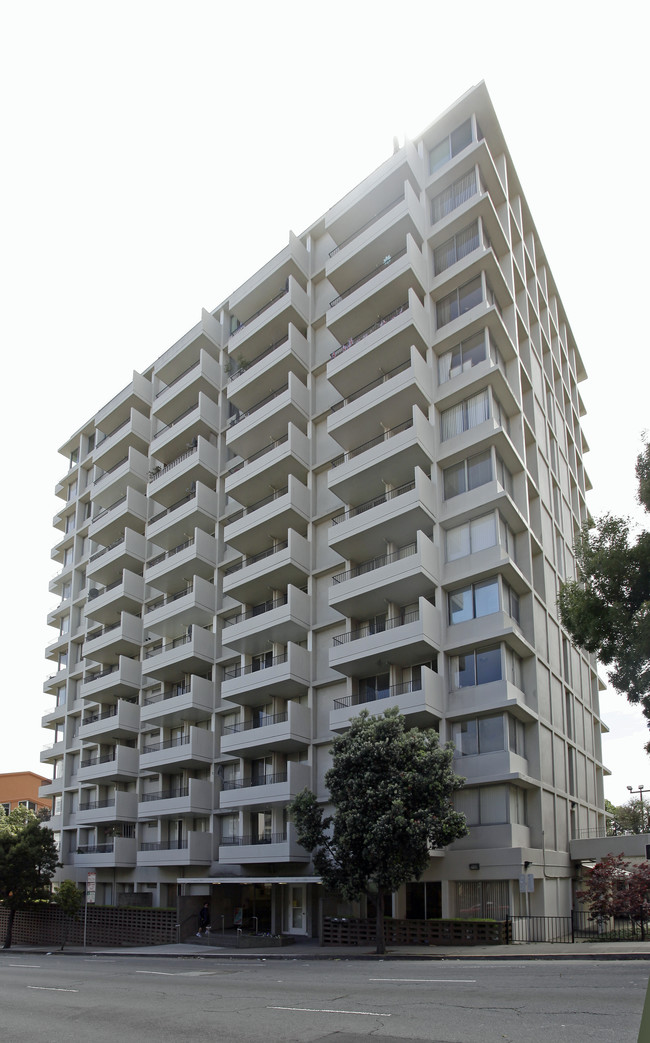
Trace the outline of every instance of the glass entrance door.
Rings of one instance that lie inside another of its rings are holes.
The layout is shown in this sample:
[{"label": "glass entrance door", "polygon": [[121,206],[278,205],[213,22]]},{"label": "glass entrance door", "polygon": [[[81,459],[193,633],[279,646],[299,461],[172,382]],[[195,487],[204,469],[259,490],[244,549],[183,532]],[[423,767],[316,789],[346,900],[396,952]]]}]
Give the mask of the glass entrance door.
[{"label": "glass entrance door", "polygon": [[307,927],[306,920],[306,885],[289,885],[288,906],[285,912],[285,932],[289,934],[306,934]]}]

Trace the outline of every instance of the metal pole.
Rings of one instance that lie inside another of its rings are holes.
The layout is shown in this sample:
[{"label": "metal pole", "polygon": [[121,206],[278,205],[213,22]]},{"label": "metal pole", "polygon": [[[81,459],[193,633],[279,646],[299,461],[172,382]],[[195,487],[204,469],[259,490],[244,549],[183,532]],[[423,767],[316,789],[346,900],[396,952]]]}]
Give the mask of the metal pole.
[{"label": "metal pole", "polygon": [[86,951],[87,941],[87,910],[88,908],[87,893],[85,894],[84,913],[84,952]]}]

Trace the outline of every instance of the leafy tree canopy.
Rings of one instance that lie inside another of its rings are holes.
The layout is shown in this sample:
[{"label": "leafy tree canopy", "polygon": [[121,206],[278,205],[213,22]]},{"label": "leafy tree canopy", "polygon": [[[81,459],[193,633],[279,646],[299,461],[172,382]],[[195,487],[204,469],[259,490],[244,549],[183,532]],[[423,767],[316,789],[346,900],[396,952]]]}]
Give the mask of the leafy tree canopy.
[{"label": "leafy tree canopy", "polygon": [[10,911],[4,948],[10,948],[15,911],[24,906],[49,897],[49,884],[59,863],[57,847],[52,830],[41,825],[36,814],[20,806],[9,813],[0,815],[0,900]]},{"label": "leafy tree canopy", "polygon": [[[603,665],[612,667],[609,677],[611,684],[633,704],[641,704],[650,726],[650,531],[644,530],[633,538],[630,520],[608,514],[597,520],[585,523],[575,543],[579,582],[568,582],[562,586],[559,597],[559,608],[562,621],[576,644],[596,654]],[[638,501],[645,511],[650,512],[650,442],[645,441],[643,452],[638,456],[635,469],[638,483]],[[650,752],[650,742],[645,748]]]},{"label": "leafy tree canopy", "polygon": [[608,835],[613,836],[628,834],[641,834],[649,831],[650,827],[650,792],[647,798],[642,801],[638,798],[630,798],[624,805],[616,806],[605,800],[605,810],[611,817],[608,822]]},{"label": "leafy tree canopy", "polygon": [[625,917],[640,926],[642,941],[645,937],[645,925],[650,919],[650,866],[647,861],[635,864],[625,860],[622,855],[609,854],[595,865],[587,882],[585,889],[577,892],[577,897],[586,903],[592,916],[596,918]]},{"label": "leafy tree canopy", "polygon": [[348,731],[334,740],[331,748],[333,764],[324,777],[335,813],[326,817],[313,792],[304,789],[289,808],[297,827],[299,843],[313,854],[314,867],[329,890],[353,901],[368,893],[375,899],[377,910],[377,952],[383,952],[383,895],[392,893],[404,883],[419,878],[429,862],[429,848],[441,848],[468,833],[464,816],[453,809],[452,796],[465,782],[452,771],[453,743],[441,746],[434,730],[406,730],[404,718],[393,708],[381,716],[372,717],[365,711],[354,718]]}]

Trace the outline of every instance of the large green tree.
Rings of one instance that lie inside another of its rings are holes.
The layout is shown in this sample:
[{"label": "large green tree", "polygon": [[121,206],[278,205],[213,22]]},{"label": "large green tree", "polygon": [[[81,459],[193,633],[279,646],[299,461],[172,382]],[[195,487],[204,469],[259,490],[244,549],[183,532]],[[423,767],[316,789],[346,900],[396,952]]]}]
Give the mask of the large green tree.
[{"label": "large green tree", "polygon": [[15,914],[17,910],[36,901],[49,898],[49,885],[59,863],[57,847],[52,830],[42,825],[35,814],[20,806],[6,815],[1,807],[0,824],[0,902],[9,909],[8,924],[3,948],[10,948]]},{"label": "large green tree", "polygon": [[331,748],[333,763],[324,778],[335,813],[326,816],[312,791],[303,790],[289,808],[296,825],[299,843],[312,853],[314,866],[328,890],[352,901],[369,894],[376,903],[377,928],[376,933],[377,953],[384,953],[384,898],[409,881],[418,879],[429,863],[429,849],[443,847],[468,833],[464,816],[454,810],[452,796],[465,782],[452,771],[453,743],[441,746],[435,730],[407,730],[404,717],[395,708],[376,718],[364,711],[354,718],[348,731],[334,740]]},{"label": "large green tree", "polygon": [[[630,519],[607,514],[598,520],[586,523],[575,542],[579,581],[563,584],[559,597],[559,608],[562,621],[576,644],[596,654],[603,665],[611,667],[609,678],[612,686],[634,704],[641,704],[650,728],[650,531],[644,530],[633,536]],[[650,442],[646,441],[636,463],[639,504],[650,513]],[[650,742],[645,748],[650,753]]]}]

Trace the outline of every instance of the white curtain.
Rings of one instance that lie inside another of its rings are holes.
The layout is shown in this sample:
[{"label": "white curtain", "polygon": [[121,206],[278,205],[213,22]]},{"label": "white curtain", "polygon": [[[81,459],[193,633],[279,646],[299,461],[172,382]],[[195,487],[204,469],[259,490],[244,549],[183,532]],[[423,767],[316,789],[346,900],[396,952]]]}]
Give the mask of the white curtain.
[{"label": "white curtain", "polygon": [[491,513],[472,520],[471,525],[471,551],[474,553],[493,546],[497,544],[496,529],[496,515]]},{"label": "white curtain", "polygon": [[461,403],[443,412],[441,416],[441,439],[443,442],[461,433],[464,429],[463,417],[464,415],[464,404]]},{"label": "white curtain", "polygon": [[447,531],[446,537],[447,557],[447,561],[452,561],[470,554],[470,531],[469,522]]},{"label": "white curtain", "polygon": [[504,823],[508,821],[508,788],[505,784],[496,786],[486,786],[480,790],[480,818],[481,824],[491,824]]}]

